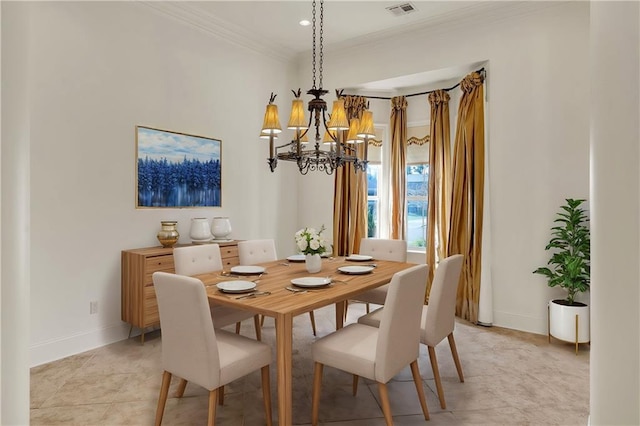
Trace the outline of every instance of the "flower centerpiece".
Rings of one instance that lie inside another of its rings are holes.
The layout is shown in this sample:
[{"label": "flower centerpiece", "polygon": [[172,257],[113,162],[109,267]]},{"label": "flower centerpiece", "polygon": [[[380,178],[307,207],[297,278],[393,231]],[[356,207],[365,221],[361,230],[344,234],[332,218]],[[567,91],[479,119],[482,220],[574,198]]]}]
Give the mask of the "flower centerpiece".
[{"label": "flower centerpiece", "polygon": [[328,245],[322,234],[325,229],[323,224],[318,232],[313,228],[306,227],[296,232],[295,239],[298,250],[302,253],[306,255],[305,261],[308,272],[314,273],[321,271],[321,259],[320,255],[326,252]]}]

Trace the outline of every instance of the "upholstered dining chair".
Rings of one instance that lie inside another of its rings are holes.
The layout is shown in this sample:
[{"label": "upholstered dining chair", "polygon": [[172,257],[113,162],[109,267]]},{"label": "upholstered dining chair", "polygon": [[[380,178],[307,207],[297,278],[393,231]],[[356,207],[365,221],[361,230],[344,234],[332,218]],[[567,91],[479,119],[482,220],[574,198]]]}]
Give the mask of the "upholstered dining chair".
[{"label": "upholstered dining chair", "polygon": [[[274,239],[257,239],[255,240],[246,240],[238,242],[238,249],[239,261],[241,265],[252,265],[260,263],[268,262],[277,260],[277,256]],[[313,335],[316,336],[316,328],[314,312],[310,311],[309,313]],[[264,322],[264,315],[261,320],[262,325]]]},{"label": "upholstered dining chair", "polygon": [[[429,304],[422,308],[420,341],[427,346],[441,408],[446,409],[446,404],[435,350],[435,346],[447,337],[460,382],[464,382],[464,377],[453,334],[455,326],[455,306],[458,284],[464,256],[457,254],[448,257],[440,262],[436,269],[429,297]],[[374,326],[378,326],[381,322],[385,307],[363,316],[358,321],[359,323]]]},{"label": "upholstered dining chair", "polygon": [[176,394],[179,398],[183,396],[188,381],[202,386],[209,391],[208,425],[214,425],[216,413],[216,401],[219,388],[254,371],[261,369],[263,398],[267,425],[271,425],[271,402],[269,368],[272,358],[270,345],[222,330],[214,329],[204,285],[201,281],[195,278],[162,272],[154,272],[153,278],[158,304],[161,328],[162,358],[163,376],[156,414],[155,426],[161,425],[171,380],[173,375],[183,378]]},{"label": "upholstered dining chair", "polygon": [[[176,274],[190,276],[223,269],[219,245],[217,244],[204,244],[174,248],[173,253]],[[219,305],[211,305],[211,315],[216,328],[224,327],[236,323],[236,333],[239,334],[240,330],[240,322],[253,317],[254,321],[255,331],[257,340],[261,340],[261,329],[259,321],[259,316],[243,310]]]},{"label": "upholstered dining chair", "polygon": [[[404,240],[380,239],[362,238],[360,245],[359,254],[364,255],[369,255],[378,260],[385,260],[403,262],[407,262],[407,242]],[[383,305],[385,301],[388,289],[388,283],[358,295],[357,300],[366,303],[366,312],[369,313],[370,308],[369,303]],[[345,320],[347,311],[348,303],[345,307]]]},{"label": "upholstered dining chair", "polygon": [[393,424],[386,383],[406,366],[410,365],[418,396],[425,419],[430,419],[417,360],[419,352],[420,318],[428,271],[428,265],[418,265],[394,274],[390,283],[386,301],[379,327],[356,323],[349,325],[312,343],[312,357],[314,361],[314,377],[312,397],[312,425],[317,425],[323,367],[327,365],[353,374],[353,394],[357,392],[358,377],[361,376],[377,382],[379,390],[382,408],[387,426]]}]

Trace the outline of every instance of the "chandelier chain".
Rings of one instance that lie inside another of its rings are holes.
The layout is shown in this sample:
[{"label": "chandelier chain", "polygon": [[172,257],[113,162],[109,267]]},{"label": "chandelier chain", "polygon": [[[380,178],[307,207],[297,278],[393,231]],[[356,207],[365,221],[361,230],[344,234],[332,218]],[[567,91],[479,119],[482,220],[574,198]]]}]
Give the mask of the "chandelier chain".
[{"label": "chandelier chain", "polygon": [[323,86],[323,80],[322,82],[323,76],[323,7],[324,1],[320,0],[320,42],[319,65],[319,87],[322,88]]},{"label": "chandelier chain", "polygon": [[[313,80],[312,89],[316,89],[316,0],[313,0],[312,5],[313,5],[312,16],[312,21],[313,45],[312,62],[312,66]],[[322,83],[319,84],[322,86]]]}]

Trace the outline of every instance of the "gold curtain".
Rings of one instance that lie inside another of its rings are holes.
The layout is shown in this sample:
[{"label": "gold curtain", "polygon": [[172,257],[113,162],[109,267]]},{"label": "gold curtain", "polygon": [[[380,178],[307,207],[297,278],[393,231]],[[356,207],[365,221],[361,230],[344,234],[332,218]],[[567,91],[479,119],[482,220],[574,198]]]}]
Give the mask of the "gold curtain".
[{"label": "gold curtain", "polygon": [[455,314],[476,324],[478,319],[479,296],[480,290],[484,181],[484,76],[474,71],[463,79],[460,86],[463,92],[460,102],[456,132],[453,163],[453,187],[450,228],[447,255],[460,253],[464,255],[464,262],[458,288]]},{"label": "gold curtain", "polygon": [[451,200],[451,164],[449,94],[443,90],[437,90],[429,94],[428,99],[431,106],[429,160],[429,184],[426,253],[426,263],[430,265],[428,283],[426,295],[428,301],[436,263],[436,259],[444,259],[447,253]]},{"label": "gold curtain", "polygon": [[[333,254],[337,257],[359,252],[360,240],[367,236],[367,225],[366,221],[367,207],[367,190],[366,173],[361,171],[355,172],[351,163],[337,169],[334,182],[333,244]],[[361,96],[344,96],[347,119],[360,118],[367,104],[366,98]],[[356,144],[357,154],[361,159],[364,155],[364,144]]]},{"label": "gold curtain", "polygon": [[390,177],[391,189],[391,223],[390,234],[392,239],[405,239],[405,217],[406,161],[407,119],[406,114],[407,102],[405,96],[399,96],[391,99],[392,106],[390,119],[392,140],[391,138],[391,153],[390,157],[391,163]]}]

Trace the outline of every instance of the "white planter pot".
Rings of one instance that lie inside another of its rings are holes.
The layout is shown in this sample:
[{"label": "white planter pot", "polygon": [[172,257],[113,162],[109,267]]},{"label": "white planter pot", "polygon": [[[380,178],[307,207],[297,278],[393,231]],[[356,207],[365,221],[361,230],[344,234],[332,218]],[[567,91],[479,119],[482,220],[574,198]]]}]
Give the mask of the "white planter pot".
[{"label": "white planter pot", "polygon": [[586,343],[590,342],[590,315],[589,306],[585,304],[581,304],[581,306],[571,306],[559,304],[557,299],[549,302],[549,335],[561,340],[574,343]]}]

